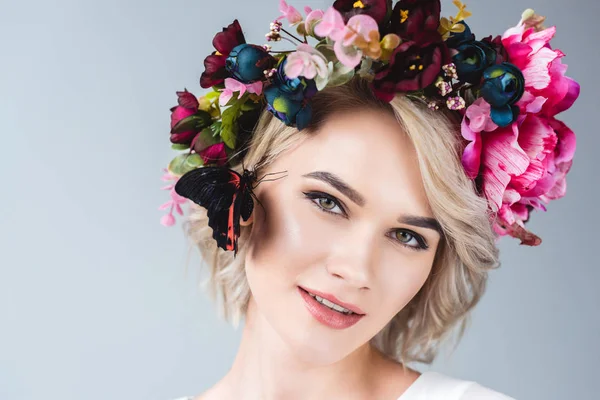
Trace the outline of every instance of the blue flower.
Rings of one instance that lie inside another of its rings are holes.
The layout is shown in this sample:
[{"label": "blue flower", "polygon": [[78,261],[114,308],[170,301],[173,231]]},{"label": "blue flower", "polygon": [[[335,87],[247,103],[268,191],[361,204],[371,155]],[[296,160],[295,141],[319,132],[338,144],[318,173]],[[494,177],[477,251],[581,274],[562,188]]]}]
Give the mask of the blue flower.
[{"label": "blue flower", "polygon": [[285,76],[284,69],[287,59],[284,59],[279,65],[277,72],[274,76],[271,85],[266,88],[264,92],[267,103],[267,109],[276,117],[289,126],[295,126],[300,130],[304,129],[310,122],[312,115],[312,110],[309,101],[317,92],[315,81],[300,77],[292,79]]},{"label": "blue flower", "polygon": [[519,113],[519,108],[515,105],[521,98],[524,92],[525,81],[522,72],[515,65],[505,62],[501,64],[492,66],[486,69],[483,74],[483,83],[480,89],[480,94],[491,106],[491,118],[498,126],[502,127],[506,126],[515,121]]},{"label": "blue flower", "polygon": [[473,42],[475,39],[475,35],[471,32],[470,28],[463,20],[457,23],[465,26],[465,30],[459,33],[455,32],[451,32],[450,35],[446,41],[447,46],[450,48],[458,48],[460,45]]},{"label": "blue flower", "polygon": [[497,55],[496,50],[487,43],[482,41],[472,41],[463,43],[455,49],[459,52],[453,56],[453,61],[457,68],[457,73],[460,81],[474,84],[478,84],[481,80],[484,70],[496,63]]},{"label": "blue flower", "polygon": [[264,70],[271,69],[275,62],[274,58],[263,47],[249,44],[240,44],[232,49],[227,58],[225,66],[228,73],[234,78],[244,83],[251,83],[264,78]]}]

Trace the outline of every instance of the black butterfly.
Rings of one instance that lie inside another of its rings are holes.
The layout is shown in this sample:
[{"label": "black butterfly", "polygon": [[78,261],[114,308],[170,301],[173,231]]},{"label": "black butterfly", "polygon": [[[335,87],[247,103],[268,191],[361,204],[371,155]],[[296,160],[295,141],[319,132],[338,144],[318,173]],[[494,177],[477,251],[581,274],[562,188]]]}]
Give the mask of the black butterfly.
[{"label": "black butterfly", "polygon": [[176,193],[207,209],[208,223],[213,230],[213,237],[217,242],[218,247],[230,251],[234,251],[234,255],[237,254],[238,245],[237,244],[240,233],[240,216],[246,222],[250,217],[254,208],[253,198],[257,198],[252,191],[256,186],[252,186],[256,181],[255,171],[244,169],[242,175],[235,171],[223,166],[203,166],[188,172],[179,179],[175,186]]}]

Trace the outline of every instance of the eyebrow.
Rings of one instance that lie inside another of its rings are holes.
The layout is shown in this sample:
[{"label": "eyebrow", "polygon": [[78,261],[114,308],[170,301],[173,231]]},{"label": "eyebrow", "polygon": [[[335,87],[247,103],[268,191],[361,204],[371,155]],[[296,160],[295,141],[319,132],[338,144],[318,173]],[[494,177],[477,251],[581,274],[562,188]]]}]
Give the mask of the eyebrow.
[{"label": "eyebrow", "polygon": [[[362,207],[366,204],[366,199],[358,191],[354,189],[335,174],[324,171],[316,171],[302,175],[303,177],[317,179],[330,185],[343,194],[356,204]],[[443,237],[443,232],[440,223],[434,218],[405,214],[399,217],[397,221],[400,223],[414,226],[434,230]]]}]

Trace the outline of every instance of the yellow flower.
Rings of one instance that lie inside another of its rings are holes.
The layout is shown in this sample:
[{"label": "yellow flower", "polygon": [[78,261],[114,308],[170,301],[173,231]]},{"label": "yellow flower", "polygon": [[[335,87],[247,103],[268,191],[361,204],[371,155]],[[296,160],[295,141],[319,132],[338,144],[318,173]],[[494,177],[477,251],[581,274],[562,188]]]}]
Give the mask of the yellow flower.
[{"label": "yellow flower", "polygon": [[455,17],[451,17],[447,18],[443,17],[440,20],[440,25],[438,31],[444,40],[448,39],[451,33],[460,33],[464,32],[465,26],[459,23],[473,14],[466,10],[466,5],[459,0],[454,0],[453,3],[458,9],[457,15]]}]

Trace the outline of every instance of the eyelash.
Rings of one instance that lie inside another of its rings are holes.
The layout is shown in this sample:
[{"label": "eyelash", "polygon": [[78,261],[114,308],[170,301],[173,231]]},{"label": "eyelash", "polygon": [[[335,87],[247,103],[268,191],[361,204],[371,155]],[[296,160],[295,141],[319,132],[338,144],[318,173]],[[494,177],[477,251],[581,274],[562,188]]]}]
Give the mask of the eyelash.
[{"label": "eyelash", "polygon": [[[303,192],[307,199],[320,210],[327,213],[342,217],[347,218],[347,214],[344,208],[336,198],[332,196],[322,192]],[[418,242],[417,246],[408,245],[396,239],[391,239],[398,243],[402,246],[414,251],[423,251],[428,249],[429,247],[424,239],[419,235],[412,231],[405,229],[396,229],[409,234]],[[339,207],[343,214],[336,213],[326,209],[319,205],[315,200],[319,200],[320,199],[326,199],[335,203],[337,207]]]}]

